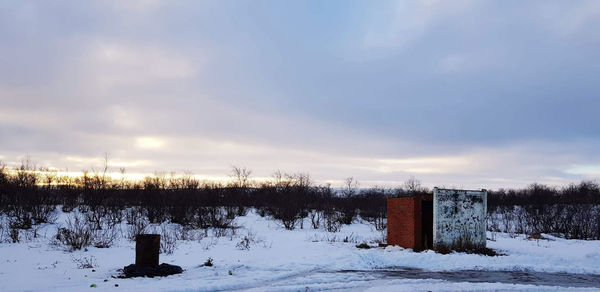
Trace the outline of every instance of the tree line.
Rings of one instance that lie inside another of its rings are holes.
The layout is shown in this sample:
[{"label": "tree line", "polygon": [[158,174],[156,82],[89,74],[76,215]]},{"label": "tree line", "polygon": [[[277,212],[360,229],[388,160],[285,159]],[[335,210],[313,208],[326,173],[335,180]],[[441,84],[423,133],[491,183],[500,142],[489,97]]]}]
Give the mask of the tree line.
[{"label": "tree line", "polygon": [[[11,229],[28,229],[35,225],[52,221],[59,205],[65,213],[77,208],[85,215],[86,221],[95,224],[94,228],[99,229],[107,222],[119,223],[123,220],[138,220],[134,216],[142,216],[151,223],[170,222],[198,228],[229,228],[234,217],[245,215],[249,208],[253,208],[262,216],[269,216],[278,221],[287,229],[304,228],[323,228],[335,232],[344,224],[350,224],[358,218],[371,222],[379,230],[386,230],[386,198],[392,196],[404,196],[414,194],[430,194],[432,190],[422,187],[417,179],[411,178],[398,188],[390,189],[374,187],[361,189],[355,179],[347,178],[341,188],[333,188],[330,184],[316,185],[308,173],[285,173],[277,171],[269,181],[256,182],[251,180],[251,171],[242,167],[232,167],[231,181],[226,183],[201,181],[188,174],[178,176],[156,175],[147,177],[139,181],[112,178],[106,174],[107,166],[98,171],[85,172],[80,176],[61,176],[51,170],[35,167],[26,160],[18,168],[9,168],[0,162],[0,212],[9,219]],[[533,184],[523,189],[502,189],[488,192],[488,229],[492,231],[533,234],[546,233],[556,233],[569,238],[600,239],[600,185],[593,180],[561,187],[553,187],[541,184]]]}]

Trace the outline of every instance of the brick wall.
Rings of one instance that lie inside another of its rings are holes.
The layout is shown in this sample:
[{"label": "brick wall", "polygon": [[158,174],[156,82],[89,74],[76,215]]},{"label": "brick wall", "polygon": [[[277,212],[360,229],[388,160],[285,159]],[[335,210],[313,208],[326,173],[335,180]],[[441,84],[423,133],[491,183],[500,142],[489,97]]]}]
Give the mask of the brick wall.
[{"label": "brick wall", "polygon": [[403,198],[388,198],[387,203],[387,232],[387,244],[392,245],[398,245],[407,248],[421,248],[421,199],[413,197],[405,197]]}]

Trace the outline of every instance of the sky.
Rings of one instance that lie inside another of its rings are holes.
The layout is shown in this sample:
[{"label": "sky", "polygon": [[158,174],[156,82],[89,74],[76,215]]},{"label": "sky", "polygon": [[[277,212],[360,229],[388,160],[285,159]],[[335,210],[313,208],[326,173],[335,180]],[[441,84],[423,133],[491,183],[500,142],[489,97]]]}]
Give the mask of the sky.
[{"label": "sky", "polygon": [[270,177],[274,171],[309,173],[315,182],[337,184],[352,176],[363,186],[393,187],[414,176],[426,186],[494,189],[504,187],[523,187],[534,182],[561,185],[600,177],[600,1],[588,1],[138,1],[0,1],[0,161],[15,166],[28,157],[37,165],[72,171],[101,168],[104,154],[108,153],[111,172],[124,167],[128,173],[187,172],[214,178],[229,176],[232,165],[250,168],[256,178]]}]

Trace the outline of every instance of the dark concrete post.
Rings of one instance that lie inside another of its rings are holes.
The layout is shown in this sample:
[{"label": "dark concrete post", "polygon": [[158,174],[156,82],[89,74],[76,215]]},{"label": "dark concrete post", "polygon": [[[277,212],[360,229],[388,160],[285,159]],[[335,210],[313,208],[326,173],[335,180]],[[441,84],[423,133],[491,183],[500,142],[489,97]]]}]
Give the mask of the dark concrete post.
[{"label": "dark concrete post", "polygon": [[136,258],[135,262],[136,266],[158,267],[159,263],[160,235],[159,234],[141,234],[136,236]]}]

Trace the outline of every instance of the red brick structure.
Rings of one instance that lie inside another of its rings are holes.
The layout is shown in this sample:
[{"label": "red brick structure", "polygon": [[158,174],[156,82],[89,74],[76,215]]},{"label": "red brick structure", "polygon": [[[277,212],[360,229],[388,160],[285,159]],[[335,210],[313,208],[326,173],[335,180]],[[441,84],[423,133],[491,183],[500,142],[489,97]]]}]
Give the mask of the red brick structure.
[{"label": "red brick structure", "polygon": [[408,197],[387,198],[387,245],[398,245],[407,248],[418,250],[428,249],[432,248],[433,236],[433,207],[431,195],[416,195]]}]

